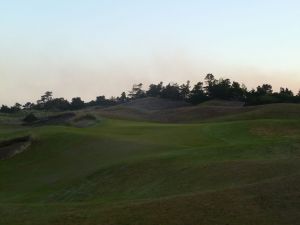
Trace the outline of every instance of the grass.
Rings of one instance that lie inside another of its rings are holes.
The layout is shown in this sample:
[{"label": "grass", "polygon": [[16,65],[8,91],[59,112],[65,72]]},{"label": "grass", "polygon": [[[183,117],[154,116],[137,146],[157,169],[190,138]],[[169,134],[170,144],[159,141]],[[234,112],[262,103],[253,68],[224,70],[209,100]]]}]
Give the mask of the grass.
[{"label": "grass", "polygon": [[15,225],[82,225],[221,225],[247,225],[300,224],[300,117],[285,118],[273,116],[263,119],[258,118],[256,111],[251,120],[248,112],[244,116],[238,115],[236,119],[212,121],[203,123],[171,124],[105,119],[97,120],[93,126],[82,128],[70,126],[43,126],[31,128],[12,125],[0,125],[0,141],[24,135],[30,135],[35,138],[29,150],[8,160],[0,161],[0,224]]}]

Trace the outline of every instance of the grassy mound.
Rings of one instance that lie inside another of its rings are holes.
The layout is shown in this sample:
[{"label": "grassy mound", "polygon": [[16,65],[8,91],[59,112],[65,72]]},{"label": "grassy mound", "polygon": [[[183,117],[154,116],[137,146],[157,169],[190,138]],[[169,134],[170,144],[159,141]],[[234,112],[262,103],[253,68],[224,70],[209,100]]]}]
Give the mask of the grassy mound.
[{"label": "grassy mound", "polygon": [[189,106],[189,104],[183,101],[175,101],[167,99],[150,97],[146,97],[148,98],[143,98],[135,100],[122,104],[123,107],[126,107],[141,110],[150,110],[148,111],[157,110],[161,110],[173,108],[177,108],[187,106]]},{"label": "grassy mound", "polygon": [[[187,105],[181,105],[159,109],[152,108],[152,110],[146,109],[148,107],[131,107],[130,104],[139,106],[139,104],[134,101],[128,105],[125,104],[94,111],[102,116],[108,117],[114,119],[122,119],[142,121],[148,121],[170,123],[196,122],[211,121],[237,120],[260,119],[285,118],[296,119],[300,118],[300,104],[291,104],[283,103],[254,106],[244,106],[244,103],[238,102],[215,100],[211,100],[195,106]],[[164,101],[164,100],[152,98],[151,101]],[[149,100],[145,99],[145,105]],[[144,99],[136,100],[137,101],[141,101]]]}]

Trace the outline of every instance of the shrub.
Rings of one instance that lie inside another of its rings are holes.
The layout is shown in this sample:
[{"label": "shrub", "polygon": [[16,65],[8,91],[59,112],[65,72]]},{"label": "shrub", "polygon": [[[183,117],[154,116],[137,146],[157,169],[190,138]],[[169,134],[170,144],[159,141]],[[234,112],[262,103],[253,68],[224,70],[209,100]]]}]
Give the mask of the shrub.
[{"label": "shrub", "polygon": [[32,123],[38,120],[38,118],[32,113],[29,114],[22,120],[27,123]]}]

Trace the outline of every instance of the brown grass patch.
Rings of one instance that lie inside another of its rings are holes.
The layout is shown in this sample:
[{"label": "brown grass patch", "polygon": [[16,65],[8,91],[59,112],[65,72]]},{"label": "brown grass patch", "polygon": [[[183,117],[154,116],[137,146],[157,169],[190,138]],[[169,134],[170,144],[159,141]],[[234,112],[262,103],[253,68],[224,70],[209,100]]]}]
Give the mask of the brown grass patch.
[{"label": "brown grass patch", "polygon": [[256,127],[251,129],[251,133],[256,134],[254,135],[265,136],[274,136],[291,137],[296,136],[300,134],[300,129],[288,127]]}]

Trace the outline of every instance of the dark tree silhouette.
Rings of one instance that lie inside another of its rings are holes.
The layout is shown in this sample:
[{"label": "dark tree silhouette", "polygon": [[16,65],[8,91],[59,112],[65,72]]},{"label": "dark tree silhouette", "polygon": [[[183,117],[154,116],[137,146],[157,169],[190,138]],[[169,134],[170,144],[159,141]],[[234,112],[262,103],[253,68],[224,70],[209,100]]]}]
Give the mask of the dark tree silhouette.
[{"label": "dark tree silhouette", "polygon": [[13,110],[9,107],[5,105],[2,105],[1,109],[0,110],[2,113],[13,113]]},{"label": "dark tree silhouette", "polygon": [[161,96],[162,98],[166,98],[174,100],[180,100],[181,98],[180,92],[180,88],[177,83],[172,84],[170,83],[165,87],[164,87],[161,93]]},{"label": "dark tree silhouette", "polygon": [[189,96],[190,92],[190,81],[187,81],[186,84],[182,84],[179,88],[180,94],[180,99],[185,100],[187,100]]},{"label": "dark tree silhouette", "polygon": [[134,84],[131,91],[129,93],[129,97],[133,99],[141,98],[146,97],[146,94],[144,90],[142,90],[142,88],[143,84],[141,83],[139,84]]},{"label": "dark tree silhouette", "polygon": [[203,84],[202,82],[198,82],[193,88],[190,93],[189,98],[189,102],[193,104],[198,104],[203,102],[207,100],[208,98],[205,93],[203,86]]},{"label": "dark tree silhouette", "polygon": [[262,86],[258,86],[257,88],[257,92],[259,95],[263,95],[272,94],[273,90],[271,85],[269,84],[263,84]]},{"label": "dark tree silhouette", "polygon": [[85,105],[84,101],[82,101],[80,97],[74,97],[76,98],[72,98],[71,104],[71,108],[72,110],[76,110],[81,109],[85,107]]},{"label": "dark tree silhouette", "polygon": [[52,99],[52,97],[50,101],[49,99],[44,105],[44,109],[49,110],[66,110],[70,109],[70,103],[66,100],[63,98],[56,98]]},{"label": "dark tree silhouette", "polygon": [[45,94],[41,96],[41,102],[44,103],[45,103],[52,100],[52,94],[54,94],[50,91],[46,91],[48,92],[45,92]]},{"label": "dark tree silhouette", "polygon": [[161,93],[163,89],[163,82],[158,83],[160,84],[150,84],[148,91],[146,93],[147,96],[150,97],[160,97],[161,95]]},{"label": "dark tree silhouette", "polygon": [[34,106],[34,104],[30,102],[28,102],[23,105],[23,109],[28,110],[32,109]]},{"label": "dark tree silhouette", "polygon": [[120,98],[119,99],[121,103],[123,103],[127,101],[127,97],[125,92],[122,92]]}]

